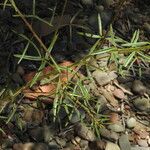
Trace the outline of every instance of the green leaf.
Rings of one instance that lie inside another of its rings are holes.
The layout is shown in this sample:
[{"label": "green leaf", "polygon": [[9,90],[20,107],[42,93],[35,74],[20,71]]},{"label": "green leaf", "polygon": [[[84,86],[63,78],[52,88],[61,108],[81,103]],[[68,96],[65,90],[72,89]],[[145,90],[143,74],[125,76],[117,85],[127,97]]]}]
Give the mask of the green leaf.
[{"label": "green leaf", "polygon": [[124,64],[124,67],[127,67],[132,61],[136,53],[134,50],[127,58]]}]

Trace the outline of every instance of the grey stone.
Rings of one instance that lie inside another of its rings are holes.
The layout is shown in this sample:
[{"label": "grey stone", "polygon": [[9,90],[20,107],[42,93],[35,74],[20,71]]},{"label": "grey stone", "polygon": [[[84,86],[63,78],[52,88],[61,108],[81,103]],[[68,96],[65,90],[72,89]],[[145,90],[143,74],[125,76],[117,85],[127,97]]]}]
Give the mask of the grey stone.
[{"label": "grey stone", "polygon": [[150,150],[150,148],[148,147],[141,147],[137,146],[133,146],[132,145],[131,150]]},{"label": "grey stone", "polygon": [[117,76],[113,71],[109,73],[103,72],[99,70],[97,70],[92,73],[92,74],[95,79],[100,86],[102,86],[108,84],[110,81],[115,79],[116,77],[117,79]]},{"label": "grey stone", "polygon": [[134,80],[133,84],[132,85],[132,90],[135,94],[142,95],[146,92],[146,88],[140,80]]},{"label": "grey stone", "polygon": [[121,150],[131,150],[131,146],[128,138],[128,135],[124,134],[120,136],[122,137],[119,138],[119,143]]},{"label": "grey stone", "polygon": [[132,117],[128,119],[127,118],[126,123],[128,128],[134,128],[136,124],[136,119]]},{"label": "grey stone", "polygon": [[75,127],[75,131],[78,136],[86,140],[90,141],[94,141],[95,140],[95,136],[94,132],[83,123],[78,123]]},{"label": "grey stone", "polygon": [[144,98],[138,98],[134,100],[133,103],[136,108],[141,111],[147,111],[145,112],[149,111],[150,107],[150,99]]},{"label": "grey stone", "polygon": [[110,129],[115,132],[119,132],[117,133],[125,131],[125,129],[123,125],[119,123],[114,123],[116,124],[112,124],[108,125],[108,129]]},{"label": "grey stone", "polygon": [[118,145],[111,142],[107,142],[105,150],[120,150],[120,149]]},{"label": "grey stone", "polygon": [[117,141],[119,138],[117,133],[112,131],[107,130],[109,129],[104,128],[103,127],[100,131],[101,136],[113,142]]}]

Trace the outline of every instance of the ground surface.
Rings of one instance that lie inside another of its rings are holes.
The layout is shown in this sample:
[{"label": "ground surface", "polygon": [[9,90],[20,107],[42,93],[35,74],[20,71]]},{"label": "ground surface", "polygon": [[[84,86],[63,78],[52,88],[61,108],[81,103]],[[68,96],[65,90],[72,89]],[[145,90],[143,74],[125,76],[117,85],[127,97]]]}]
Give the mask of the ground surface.
[{"label": "ground surface", "polygon": [[[56,77],[55,69],[48,65],[42,69],[42,76],[34,86],[30,89],[27,85],[33,78],[40,64],[39,62],[24,60],[18,65],[18,58],[14,58],[14,54],[21,54],[27,43],[14,32],[25,34],[32,39],[32,35],[20,19],[13,17],[14,11],[8,7],[5,11],[0,10],[0,30],[1,34],[0,43],[0,93],[1,97],[0,102],[0,129],[3,129],[0,133],[0,149],[9,150],[47,150],[51,149],[80,150],[150,150],[150,65],[148,62],[136,61],[130,69],[125,71],[126,76],[122,77],[118,71],[118,66],[110,57],[109,53],[98,54],[88,60],[86,65],[78,71],[78,75],[74,78],[69,71],[64,70],[59,74],[59,78],[63,86],[69,83],[70,87],[76,87],[77,93],[72,93],[69,98],[64,96],[68,94],[72,89],[68,87],[62,95],[66,98],[62,99],[62,106],[70,106],[66,112],[66,107],[61,107],[55,123],[53,121],[54,117],[52,112],[55,112],[53,105],[56,98],[52,91],[57,91],[56,82],[58,83],[57,76],[55,82],[50,82],[50,79]],[[96,41],[95,39],[79,35],[77,32],[82,32],[91,33],[95,35],[99,35],[98,20],[98,13],[100,14],[102,21],[103,32],[106,33],[111,22],[116,35],[129,42],[135,30],[140,29],[140,41],[150,41],[150,4],[148,0],[138,0],[125,2],[119,7],[119,1],[115,0],[106,0],[98,1],[94,0],[68,1],[63,16],[61,17],[61,12],[64,6],[62,1],[57,3],[44,0],[46,1],[38,1],[37,10],[37,14],[42,18],[50,18],[52,14],[48,8],[56,8],[56,16],[53,21],[54,27],[49,27],[38,21],[33,22],[33,28],[42,39],[47,47],[52,38],[55,31],[59,28],[59,36],[52,50],[52,55],[61,67],[67,67],[80,60],[87,54]],[[30,1],[22,0],[21,2],[18,0],[18,7],[25,13],[30,14],[32,9],[32,5]],[[124,63],[126,54],[119,54],[117,59],[119,64]],[[27,54],[36,56],[37,52],[33,50],[33,46],[30,46]],[[23,89],[18,96],[14,99],[10,96],[22,87]],[[69,100],[73,94],[79,95],[78,99],[73,102]],[[111,46],[109,42],[104,42],[103,47]],[[76,71],[78,68],[70,66],[72,71]],[[72,82],[68,82],[68,75]],[[89,76],[94,79],[90,81]],[[148,57],[150,53],[147,49]],[[72,110],[72,105],[76,108]],[[142,69],[142,75],[139,74]]]}]

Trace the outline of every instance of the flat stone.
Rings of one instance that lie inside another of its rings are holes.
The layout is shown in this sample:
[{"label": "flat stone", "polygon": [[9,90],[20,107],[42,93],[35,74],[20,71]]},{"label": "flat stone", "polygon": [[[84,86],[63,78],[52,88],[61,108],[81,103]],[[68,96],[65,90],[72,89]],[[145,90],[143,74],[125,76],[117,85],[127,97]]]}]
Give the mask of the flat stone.
[{"label": "flat stone", "polygon": [[146,112],[150,110],[150,99],[144,98],[138,98],[134,100],[133,103],[136,108],[141,111],[146,111]]},{"label": "flat stone", "polygon": [[121,150],[131,150],[131,146],[128,138],[128,135],[124,134],[122,135],[121,135],[119,139],[119,143]]},{"label": "flat stone", "polygon": [[143,147],[135,146],[133,147],[132,145],[131,150],[150,150],[150,148],[148,147]]},{"label": "flat stone", "polygon": [[115,132],[119,133],[120,132],[124,132],[125,130],[124,126],[123,125],[119,123],[114,123],[116,124],[112,124],[108,125],[108,129],[109,129]]},{"label": "flat stone", "polygon": [[120,150],[120,149],[118,145],[111,142],[107,142],[105,150]]},{"label": "flat stone", "polygon": [[110,81],[115,79],[116,77],[117,79],[117,76],[113,71],[109,73],[103,72],[99,70],[97,70],[92,73],[92,74],[95,79],[100,86],[102,86],[108,84]]},{"label": "flat stone", "polygon": [[134,128],[136,125],[136,119],[132,117],[128,119],[127,118],[126,123],[128,128]]},{"label": "flat stone", "polygon": [[78,123],[75,127],[75,131],[79,137],[81,137],[83,139],[90,141],[94,141],[95,140],[95,136],[94,132],[90,129],[84,124],[82,123]]},{"label": "flat stone", "polygon": [[112,131],[107,130],[109,129],[104,128],[103,127],[100,131],[101,136],[113,142],[117,141],[119,138],[117,133]]}]

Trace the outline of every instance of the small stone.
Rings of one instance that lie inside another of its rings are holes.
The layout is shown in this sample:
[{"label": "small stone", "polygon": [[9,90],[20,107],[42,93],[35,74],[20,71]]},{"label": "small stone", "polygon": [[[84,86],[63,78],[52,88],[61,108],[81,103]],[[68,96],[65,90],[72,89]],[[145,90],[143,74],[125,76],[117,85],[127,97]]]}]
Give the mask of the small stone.
[{"label": "small stone", "polygon": [[148,147],[148,145],[147,140],[140,139],[138,140],[137,141],[137,142],[139,146]]},{"label": "small stone", "polygon": [[109,129],[104,128],[103,127],[100,131],[101,136],[113,142],[117,141],[119,138],[117,133],[112,131],[107,130]]},{"label": "small stone", "polygon": [[42,127],[39,127],[29,130],[29,134],[31,137],[33,139],[38,142],[42,142],[44,140],[43,129]]},{"label": "small stone", "polygon": [[38,143],[34,144],[34,145],[32,149],[33,150],[49,150],[49,146],[47,144],[43,143]]},{"label": "small stone", "polygon": [[16,83],[20,85],[23,85],[23,81],[19,74],[18,73],[14,73],[12,76],[12,80]]},{"label": "small stone", "polygon": [[79,112],[74,111],[70,120],[71,123],[75,123],[79,122],[79,121],[84,119],[85,117],[85,112],[82,110],[77,111]]},{"label": "small stone", "polygon": [[111,113],[110,116],[110,122],[115,124],[115,123],[119,122],[120,117],[119,117],[118,113]]},{"label": "small stone", "polygon": [[95,139],[95,135],[93,131],[89,129],[86,125],[82,123],[78,123],[75,127],[75,132],[76,132],[78,136],[86,140],[90,141],[94,141]]},{"label": "small stone", "polygon": [[133,84],[132,85],[132,90],[135,94],[142,95],[146,92],[146,88],[140,80],[134,80]]},{"label": "small stone", "polygon": [[88,149],[88,143],[90,143],[86,140],[82,140],[81,139],[80,144],[81,149]]},{"label": "small stone", "polygon": [[125,97],[124,92],[120,89],[116,89],[113,91],[113,95],[117,98],[120,99],[124,99]]},{"label": "small stone", "polygon": [[43,130],[44,140],[44,142],[48,142],[47,143],[53,139],[54,135],[56,130],[53,128],[46,125],[43,127],[44,132]]},{"label": "small stone", "polygon": [[105,150],[120,150],[120,149],[118,145],[111,142],[107,142]]},{"label": "small stone", "polygon": [[93,4],[93,0],[81,0],[82,4],[86,5],[87,6],[92,6]]},{"label": "small stone", "polygon": [[132,145],[131,150],[150,150],[149,147],[141,147],[137,146],[133,146]]},{"label": "small stone", "polygon": [[92,74],[95,79],[100,86],[102,86],[108,84],[110,81],[115,79],[116,77],[117,79],[117,75],[113,72],[108,73],[100,71],[101,70],[97,70],[92,73]]},{"label": "small stone", "polygon": [[144,26],[145,31],[149,33],[147,34],[150,34],[150,24],[148,23],[144,23],[143,28]]},{"label": "small stone", "polygon": [[97,100],[97,102],[95,106],[95,107],[98,113],[99,112],[100,113],[102,111],[106,108],[107,101],[105,97],[102,95],[100,95]]},{"label": "small stone", "polygon": [[131,150],[131,147],[128,137],[129,136],[124,134],[120,136],[122,137],[119,138],[119,143],[121,150]]},{"label": "small stone", "polygon": [[34,150],[32,149],[34,145],[34,143],[24,143],[26,144],[21,143],[17,143],[13,145],[13,150]]},{"label": "small stone", "polygon": [[17,68],[16,72],[20,75],[22,76],[26,73],[25,72],[22,66],[19,65]]},{"label": "small stone", "polygon": [[132,117],[128,119],[127,119],[126,123],[128,128],[134,128],[136,125],[136,119]]},{"label": "small stone", "polygon": [[120,132],[124,132],[125,130],[124,126],[122,124],[118,123],[114,124],[112,124],[108,125],[108,129],[109,129],[115,132],[119,133]]},{"label": "small stone", "polygon": [[145,112],[149,111],[150,107],[150,99],[144,98],[138,98],[134,100],[133,103],[135,107],[141,111],[147,111]]},{"label": "small stone", "polygon": [[106,146],[106,142],[105,142],[101,140],[96,140],[94,141],[89,143],[89,146],[90,150],[104,150]]}]

